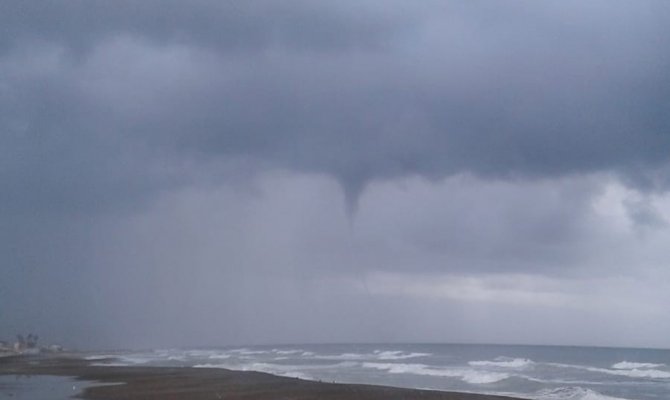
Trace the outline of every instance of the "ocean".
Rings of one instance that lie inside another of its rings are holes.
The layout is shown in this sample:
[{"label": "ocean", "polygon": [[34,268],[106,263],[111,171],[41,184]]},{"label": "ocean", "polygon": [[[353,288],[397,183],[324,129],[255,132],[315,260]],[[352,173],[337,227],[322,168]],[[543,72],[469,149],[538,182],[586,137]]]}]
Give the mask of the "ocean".
[{"label": "ocean", "polygon": [[[304,345],[260,346],[187,349],[165,349],[136,352],[115,352],[107,354],[91,354],[86,357],[102,365],[141,365],[226,368],[236,370],[260,371],[283,376],[331,382],[375,384],[401,387],[507,395],[535,400],[670,400],[670,350],[619,348],[510,345],[420,344],[335,344],[317,345]],[[105,357],[116,357],[112,361]]]}]

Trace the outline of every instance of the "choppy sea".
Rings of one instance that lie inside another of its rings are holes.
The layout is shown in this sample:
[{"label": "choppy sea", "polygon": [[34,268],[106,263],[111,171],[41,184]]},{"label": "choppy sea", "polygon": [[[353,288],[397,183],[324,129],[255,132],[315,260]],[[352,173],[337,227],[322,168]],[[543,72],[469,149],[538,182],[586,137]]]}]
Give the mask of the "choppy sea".
[{"label": "choppy sea", "polygon": [[325,345],[296,345],[185,349],[165,349],[137,352],[115,352],[107,354],[91,354],[86,357],[102,365],[126,365],[204,367],[263,372],[284,376],[331,382],[376,384],[401,387],[499,394],[539,400],[670,400],[670,350],[585,347],[496,345],[432,344],[329,344]]}]

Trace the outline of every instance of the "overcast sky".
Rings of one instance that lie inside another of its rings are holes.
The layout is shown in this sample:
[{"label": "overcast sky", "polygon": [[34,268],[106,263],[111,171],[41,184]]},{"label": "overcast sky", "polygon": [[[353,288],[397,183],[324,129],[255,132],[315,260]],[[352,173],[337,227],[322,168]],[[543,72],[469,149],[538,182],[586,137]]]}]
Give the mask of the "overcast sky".
[{"label": "overcast sky", "polygon": [[455,1],[252,1],[8,1],[0,2],[0,337],[35,331],[48,341],[79,347],[134,347],[317,342],[476,342],[670,347],[670,2],[665,0]]}]

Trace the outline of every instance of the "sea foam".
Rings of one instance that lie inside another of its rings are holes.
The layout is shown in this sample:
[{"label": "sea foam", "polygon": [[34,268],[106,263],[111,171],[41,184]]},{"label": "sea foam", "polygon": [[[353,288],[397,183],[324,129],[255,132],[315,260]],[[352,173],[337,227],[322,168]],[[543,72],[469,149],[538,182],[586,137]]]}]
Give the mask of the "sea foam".
[{"label": "sea foam", "polygon": [[99,356],[89,356],[84,358],[91,361],[95,360],[100,362],[95,363],[91,363],[92,366],[132,366],[142,364],[146,364],[156,360],[154,358],[146,357],[135,356],[105,355],[101,355]]},{"label": "sea foam", "polygon": [[633,362],[623,361],[612,365],[611,367],[615,369],[644,369],[664,367],[666,364],[645,363]]},{"label": "sea foam", "polygon": [[588,369],[591,370],[595,370],[598,372],[602,372],[613,375],[625,376],[633,378],[665,379],[670,379],[670,372],[661,370],[651,369],[640,369],[620,370],[598,369]]},{"label": "sea foam", "polygon": [[524,368],[529,366],[533,364],[533,361],[528,359],[522,358],[513,358],[499,357],[491,361],[487,360],[485,361],[470,361],[468,364],[472,366],[482,367],[483,366],[489,367],[506,368]]},{"label": "sea foam", "polygon": [[568,364],[552,363],[548,363],[545,365],[550,365],[555,367],[579,369],[597,373],[620,376],[623,376],[631,378],[663,379],[670,379],[670,372],[662,370],[645,368],[646,369],[640,369],[636,368],[630,369],[613,369],[593,367],[584,366]]},{"label": "sea foam", "polygon": [[376,350],[371,353],[345,353],[334,355],[313,355],[313,358],[328,360],[397,360],[406,359],[429,356],[431,355],[430,353],[410,352],[405,352],[397,350],[386,351]]},{"label": "sea foam", "polygon": [[297,378],[307,380],[313,380],[313,378],[306,374],[300,371],[301,367],[272,364],[266,363],[254,363],[245,365],[215,364],[207,363],[205,364],[199,364],[192,366],[196,368],[221,368],[240,371],[251,371],[262,372],[285,377]]},{"label": "sea foam", "polygon": [[483,384],[494,383],[509,378],[508,374],[496,372],[478,371],[473,369],[453,368],[437,368],[428,366],[424,364],[404,363],[389,363],[365,362],[361,364],[365,368],[372,368],[386,371],[392,374],[409,374],[429,376],[448,377],[459,378],[467,383],[476,384]]},{"label": "sea foam", "polygon": [[84,359],[93,361],[94,360],[99,360],[110,359],[118,357],[117,355],[92,355],[90,356],[85,356]]},{"label": "sea foam", "polygon": [[272,352],[281,355],[290,355],[301,354],[301,356],[304,352],[304,351],[299,349],[283,350],[277,349],[273,349]]},{"label": "sea foam", "polygon": [[408,353],[401,351],[387,351],[375,350],[374,353],[378,359],[383,360],[396,360],[413,358],[430,356],[432,354],[428,353],[412,352]]},{"label": "sea foam", "polygon": [[628,400],[623,398],[604,395],[593,390],[580,387],[561,387],[553,389],[545,389],[538,392],[534,397],[536,400]]}]

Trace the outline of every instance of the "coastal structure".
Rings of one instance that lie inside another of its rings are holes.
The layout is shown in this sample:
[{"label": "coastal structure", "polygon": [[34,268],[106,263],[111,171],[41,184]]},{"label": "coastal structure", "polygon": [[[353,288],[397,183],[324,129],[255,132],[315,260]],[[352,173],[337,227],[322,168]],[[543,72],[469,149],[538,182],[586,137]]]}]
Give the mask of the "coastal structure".
[{"label": "coastal structure", "polygon": [[13,351],[13,349],[9,342],[1,340],[0,341],[0,356],[11,354]]},{"label": "coastal structure", "polygon": [[38,346],[39,336],[30,332],[27,336],[21,334],[17,334],[16,341],[12,343],[4,340],[0,340],[0,357],[4,356],[21,355],[31,355],[38,354],[42,352],[61,352],[64,350],[62,346],[54,344],[42,347]]}]

